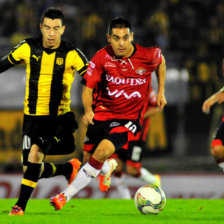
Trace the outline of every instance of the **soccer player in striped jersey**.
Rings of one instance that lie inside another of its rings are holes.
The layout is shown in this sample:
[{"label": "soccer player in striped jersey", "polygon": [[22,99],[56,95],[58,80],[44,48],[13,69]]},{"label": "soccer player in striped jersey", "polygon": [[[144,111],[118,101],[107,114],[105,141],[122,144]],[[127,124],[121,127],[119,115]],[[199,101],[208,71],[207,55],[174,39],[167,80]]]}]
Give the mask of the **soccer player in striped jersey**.
[{"label": "soccer player in striped jersey", "polygon": [[98,51],[92,59],[83,78],[83,82],[85,86],[82,93],[82,98],[85,110],[83,120],[88,127],[84,144],[84,165],[79,171],[76,177],[70,186],[63,192],[51,198],[51,203],[57,211],[62,208],[74,195],[90,183],[94,178],[99,177],[101,190],[105,191],[109,189],[111,180],[111,174],[116,168],[117,164],[115,159],[107,159],[113,154],[122,148],[124,150],[128,149],[128,144],[140,130],[139,120],[144,107],[145,101],[149,94],[149,89],[151,85],[151,72],[156,71],[158,82],[157,105],[161,111],[166,104],[165,91],[165,60],[159,47],[155,47],[147,48],[133,43],[133,33],[129,21],[122,18],[116,18],[109,23],[107,38],[109,45]]},{"label": "soccer player in striped jersey", "polygon": [[63,12],[56,8],[48,8],[43,14],[40,21],[40,30],[42,35],[38,38],[33,38],[25,39],[6,56],[0,60],[0,72],[3,72],[15,65],[20,64],[26,64],[26,70],[27,76],[24,106],[23,139],[23,152],[22,159],[24,171],[24,175],[21,184],[20,196],[9,214],[12,215],[23,215],[28,201],[39,179],[51,177],[57,175],[64,175],[70,184],[76,175],[81,163],[76,158],[64,164],[55,164],[43,162],[45,155],[61,155],[73,153],[75,148],[73,133],[78,127],[75,116],[71,111],[70,104],[70,90],[74,79],[75,71],[82,75],[87,71],[88,61],[82,52],[71,44],[60,39],[65,29]]}]

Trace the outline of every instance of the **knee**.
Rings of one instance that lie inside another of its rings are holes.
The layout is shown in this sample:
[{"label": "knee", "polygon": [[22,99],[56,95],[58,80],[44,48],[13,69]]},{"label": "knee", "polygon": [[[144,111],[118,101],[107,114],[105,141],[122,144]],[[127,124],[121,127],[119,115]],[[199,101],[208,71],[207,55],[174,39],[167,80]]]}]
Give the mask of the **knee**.
[{"label": "knee", "polygon": [[212,156],[216,158],[223,158],[224,156],[224,146],[220,145],[216,145],[218,146],[212,146],[211,151]]},{"label": "knee", "polygon": [[135,176],[139,176],[139,172],[140,172],[138,168],[131,166],[127,165],[126,168],[127,173],[132,176],[137,177]]},{"label": "knee", "polygon": [[29,154],[28,161],[32,163],[41,163],[43,161],[44,155],[42,151],[39,147],[40,146],[34,145],[32,145],[31,149]]},{"label": "knee", "polygon": [[103,162],[107,160],[110,156],[110,155],[109,151],[103,148],[99,148],[94,152],[93,157],[98,161]]},{"label": "knee", "polygon": [[111,156],[115,151],[115,147],[111,141],[107,140],[102,140],[104,141],[100,142],[95,151],[93,155],[94,158],[98,161],[103,162]]}]

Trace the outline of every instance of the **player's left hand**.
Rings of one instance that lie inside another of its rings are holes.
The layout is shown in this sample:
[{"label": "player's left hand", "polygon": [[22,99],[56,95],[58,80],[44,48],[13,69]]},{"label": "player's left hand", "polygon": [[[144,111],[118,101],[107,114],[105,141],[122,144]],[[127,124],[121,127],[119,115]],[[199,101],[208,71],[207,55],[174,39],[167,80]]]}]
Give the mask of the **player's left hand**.
[{"label": "player's left hand", "polygon": [[162,111],[164,107],[167,103],[165,96],[163,93],[158,93],[157,96],[157,104],[159,108],[159,111]]},{"label": "player's left hand", "polygon": [[88,111],[90,112],[86,112],[83,117],[83,121],[86,126],[90,125],[89,124],[93,125],[95,123],[93,122],[94,112],[92,111]]}]

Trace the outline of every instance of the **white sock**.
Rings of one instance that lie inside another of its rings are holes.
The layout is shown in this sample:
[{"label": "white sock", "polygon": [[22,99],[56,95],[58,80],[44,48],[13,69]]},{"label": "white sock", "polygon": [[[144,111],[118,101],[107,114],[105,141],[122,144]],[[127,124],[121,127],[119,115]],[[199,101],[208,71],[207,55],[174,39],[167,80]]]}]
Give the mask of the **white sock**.
[{"label": "white sock", "polygon": [[93,167],[88,163],[86,163],[79,171],[77,174],[77,175],[74,180],[69,187],[68,186],[64,192],[61,192],[66,196],[66,200],[67,202],[78,192],[86,186],[96,177],[97,177],[100,172],[100,170],[96,169]]},{"label": "white sock", "polygon": [[110,166],[107,160],[106,160],[103,165],[100,171],[100,174],[105,175],[109,170]]},{"label": "white sock", "polygon": [[139,178],[147,183],[152,184],[154,184],[156,181],[156,177],[146,169],[142,167],[140,170],[141,174],[141,176]]},{"label": "white sock", "polygon": [[125,182],[125,177],[123,174],[121,177],[117,177],[113,176],[113,182],[116,186],[121,198],[124,199],[131,199],[131,196],[130,191],[126,185]]},{"label": "white sock", "polygon": [[224,171],[224,162],[222,162],[217,165]]}]

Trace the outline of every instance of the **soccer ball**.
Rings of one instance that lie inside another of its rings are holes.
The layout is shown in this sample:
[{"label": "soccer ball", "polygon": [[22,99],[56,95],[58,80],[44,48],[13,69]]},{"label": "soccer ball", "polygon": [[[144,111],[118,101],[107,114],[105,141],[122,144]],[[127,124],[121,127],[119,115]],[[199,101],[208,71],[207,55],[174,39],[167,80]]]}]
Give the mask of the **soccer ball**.
[{"label": "soccer ball", "polygon": [[157,214],[163,210],[165,206],[166,202],[166,198],[165,194],[161,188],[154,185],[146,185],[141,187],[140,187],[135,194],[134,199],[135,204],[138,209],[141,213],[145,215],[148,214]]}]

